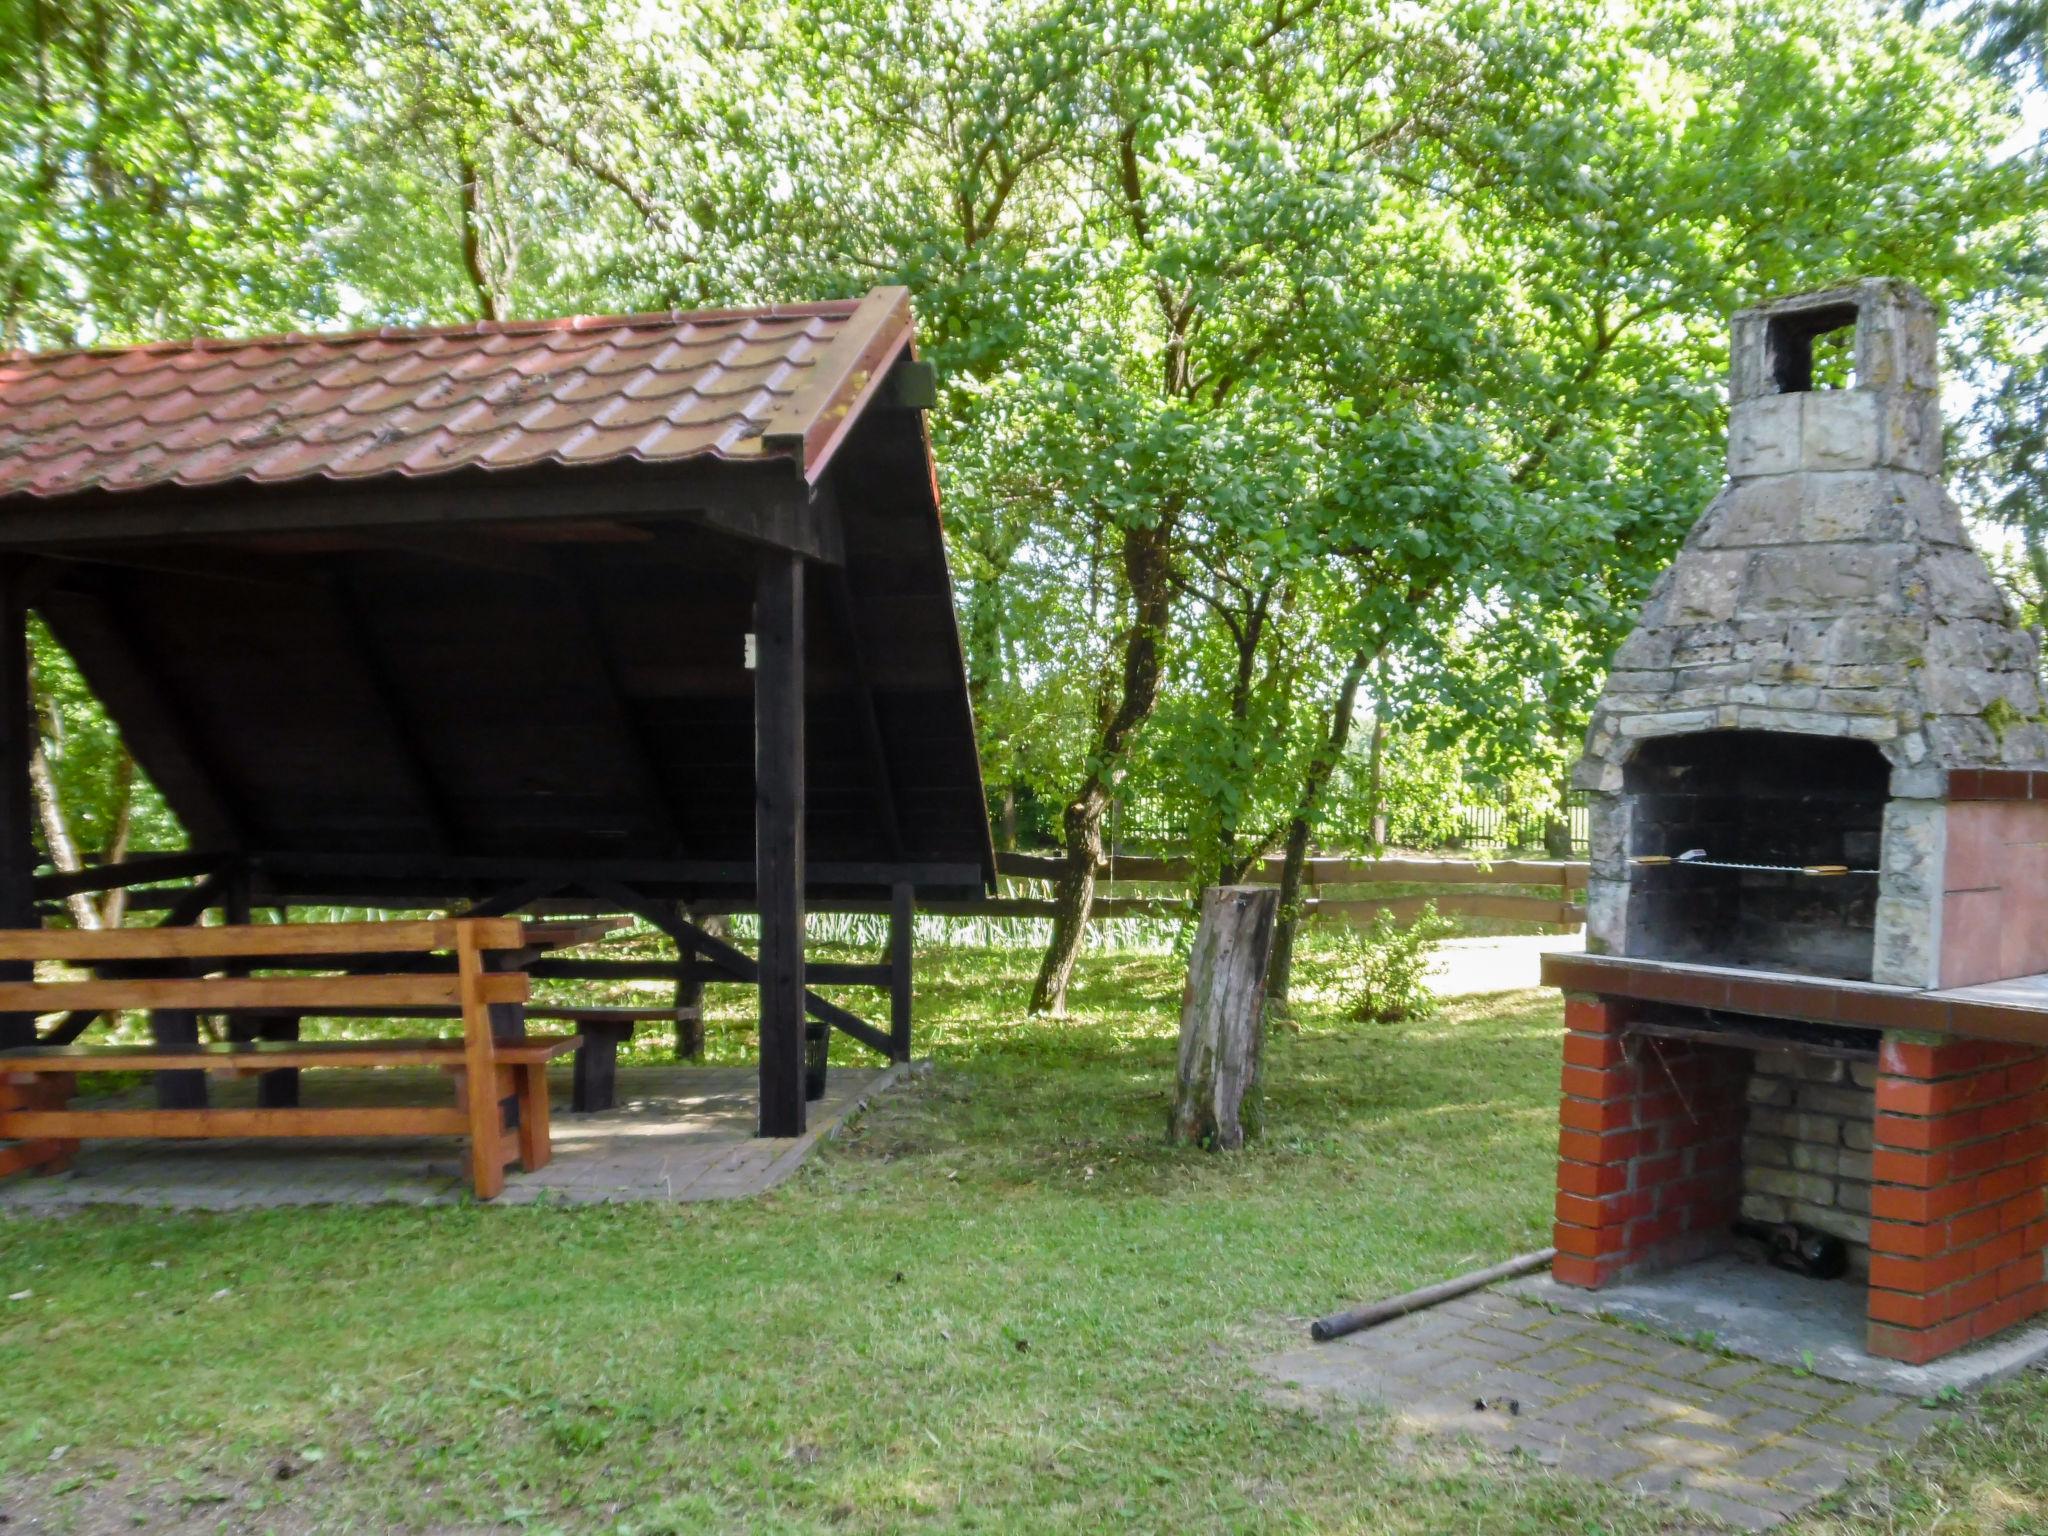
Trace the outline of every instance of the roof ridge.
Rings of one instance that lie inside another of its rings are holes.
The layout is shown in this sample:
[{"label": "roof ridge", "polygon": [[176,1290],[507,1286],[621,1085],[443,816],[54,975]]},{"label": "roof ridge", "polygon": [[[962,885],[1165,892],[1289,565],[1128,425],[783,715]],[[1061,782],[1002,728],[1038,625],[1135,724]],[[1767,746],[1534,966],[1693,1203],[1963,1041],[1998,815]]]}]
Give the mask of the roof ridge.
[{"label": "roof ridge", "polygon": [[184,352],[227,352],[254,347],[306,346],[383,340],[406,341],[458,336],[531,335],[565,331],[600,330],[608,327],[641,328],[751,320],[796,319],[851,315],[860,306],[860,298],[692,310],[643,311],[620,314],[582,314],[497,321],[483,320],[414,327],[384,325],[343,331],[293,331],[229,337],[202,334],[134,343],[67,347],[44,350],[21,348],[0,349],[0,363],[45,362],[75,356],[117,357],[126,354]]}]

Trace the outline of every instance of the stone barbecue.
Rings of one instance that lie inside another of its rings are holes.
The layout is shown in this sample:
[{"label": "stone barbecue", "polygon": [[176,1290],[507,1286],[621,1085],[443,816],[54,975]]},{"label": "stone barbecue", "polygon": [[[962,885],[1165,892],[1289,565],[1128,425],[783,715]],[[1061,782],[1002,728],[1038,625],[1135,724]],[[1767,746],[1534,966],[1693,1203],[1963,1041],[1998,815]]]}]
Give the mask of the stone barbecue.
[{"label": "stone barbecue", "polygon": [[1760,305],[1734,320],[1727,481],[1652,591],[1596,706],[1575,780],[1592,798],[1587,955],[1549,957],[1545,978],[1568,992],[1555,1277],[1588,1287],[1725,1248],[1738,1218],[1833,1235],[1847,1247],[1847,1282],[1867,1287],[1870,1351],[1919,1363],[1987,1336],[2048,1306],[2043,1175],[2048,1135],[2048,722],[2035,638],[2015,624],[1942,483],[1935,312],[1911,285],[1873,280]]}]

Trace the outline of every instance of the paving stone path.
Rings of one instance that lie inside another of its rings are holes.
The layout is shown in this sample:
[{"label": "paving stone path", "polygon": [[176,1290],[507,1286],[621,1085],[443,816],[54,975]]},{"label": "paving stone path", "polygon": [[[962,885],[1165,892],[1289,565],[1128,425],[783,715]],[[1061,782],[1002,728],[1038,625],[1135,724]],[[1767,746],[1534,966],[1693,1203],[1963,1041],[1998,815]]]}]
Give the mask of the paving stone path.
[{"label": "paving stone path", "polygon": [[1495,1452],[1518,1452],[1558,1471],[1665,1501],[1744,1530],[1767,1530],[1918,1439],[1943,1415],[1911,1399],[1683,1345],[1593,1318],[1558,1313],[1499,1294],[1483,1291],[1334,1342],[1289,1352],[1260,1363],[1278,1401],[1314,1406],[1335,1402],[1384,1407],[1405,1431],[1467,1437]]},{"label": "paving stone path", "polygon": [[[567,1067],[551,1074],[553,1161],[535,1174],[510,1168],[498,1205],[532,1203],[682,1202],[745,1198],[775,1187],[860,1106],[911,1069],[831,1068],[825,1097],[810,1105],[807,1135],[789,1139],[757,1138],[758,1088],[753,1068],[621,1067],[617,1108],[593,1114],[571,1113]],[[458,1204],[469,1197],[460,1139],[443,1137],[204,1141],[114,1140],[84,1142],[71,1170],[53,1177],[19,1176],[0,1181],[0,1210],[39,1210],[95,1204],[222,1210],[317,1204]],[[435,1070],[305,1072],[301,1086],[306,1107],[433,1101],[453,1092],[445,1076]],[[216,1080],[209,1085],[214,1104],[244,1106],[254,1102],[252,1080]],[[144,1087],[97,1103],[149,1106],[151,1091]]]}]

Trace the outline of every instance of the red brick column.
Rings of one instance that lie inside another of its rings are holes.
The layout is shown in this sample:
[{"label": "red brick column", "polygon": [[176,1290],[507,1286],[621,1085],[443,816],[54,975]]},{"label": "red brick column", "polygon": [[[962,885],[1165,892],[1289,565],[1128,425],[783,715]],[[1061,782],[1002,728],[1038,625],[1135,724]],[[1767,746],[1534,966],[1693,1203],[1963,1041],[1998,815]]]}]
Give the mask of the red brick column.
[{"label": "red brick column", "polygon": [[2024,1320],[2048,1306],[2043,1254],[2048,1245],[2048,1219],[2044,1219],[2044,1159],[2048,1142],[2048,1056],[2029,1048],[1972,1040],[1923,1041],[1888,1034],[1882,1046],[1875,1104],[1868,1348],[1874,1354],[1920,1364]]},{"label": "red brick column", "polygon": [[1622,999],[1567,997],[1553,1275],[1559,1282],[1594,1289],[1633,1271],[1677,1264],[1720,1246],[1738,1210],[1747,1053],[1737,1049],[1624,1035],[1631,1005]]}]

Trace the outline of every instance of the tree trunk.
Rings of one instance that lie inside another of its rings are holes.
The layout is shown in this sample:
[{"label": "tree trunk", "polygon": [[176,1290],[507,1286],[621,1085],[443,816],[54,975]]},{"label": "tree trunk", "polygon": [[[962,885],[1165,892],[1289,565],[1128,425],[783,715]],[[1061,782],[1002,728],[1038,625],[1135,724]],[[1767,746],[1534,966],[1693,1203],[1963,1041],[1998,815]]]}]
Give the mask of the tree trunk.
[{"label": "tree trunk", "polygon": [[1369,743],[1368,776],[1367,794],[1370,811],[1369,827],[1373,854],[1379,854],[1387,842],[1387,819],[1383,806],[1384,757],[1386,736],[1383,674],[1376,667],[1373,725]]},{"label": "tree trunk", "polygon": [[1571,812],[1569,800],[1571,786],[1568,766],[1560,776],[1558,808],[1544,820],[1543,843],[1548,857],[1560,860],[1568,860],[1572,857]]},{"label": "tree trunk", "polygon": [[1289,824],[1284,846],[1279,915],[1267,995],[1278,1008],[1288,1002],[1295,940],[1301,914],[1303,878],[1315,809],[1348,744],[1358,693],[1377,653],[1363,650],[1352,657],[1339,688],[1323,746],[1310,761],[1301,794]]},{"label": "tree trunk", "polygon": [[1063,813],[1065,866],[1055,885],[1053,931],[1029,1004],[1030,1013],[1065,1014],[1067,990],[1084,940],[1096,883],[1095,870],[1104,857],[1102,825],[1111,802],[1111,775],[1135,733],[1157,704],[1163,662],[1160,643],[1170,616],[1172,594],[1169,580],[1176,514],[1168,514],[1152,527],[1127,531],[1121,559],[1136,612],[1124,636],[1121,695],[1107,714],[1090,757],[1092,769]]},{"label": "tree trunk", "polygon": [[1236,1150],[1261,1129],[1260,1072],[1264,1033],[1265,986],[1281,895],[1273,887],[1211,887],[1205,892],[1183,1000],[1176,1092],[1169,1120],[1169,1140],[1222,1150]]},{"label": "tree trunk", "polygon": [[[46,755],[39,738],[31,748],[29,765],[31,785],[48,852],[55,869],[62,873],[77,873],[82,866]],[[100,914],[91,894],[80,892],[67,897],[67,905],[75,927],[85,931],[100,927]]]},{"label": "tree trunk", "polygon": [[[101,865],[114,865],[125,861],[133,831],[136,791],[136,765],[132,754],[123,743],[119,746],[115,769],[118,808],[113,829],[100,858]],[[128,898],[127,888],[117,888],[105,892],[100,899],[100,927],[111,929],[123,927]]]}]

